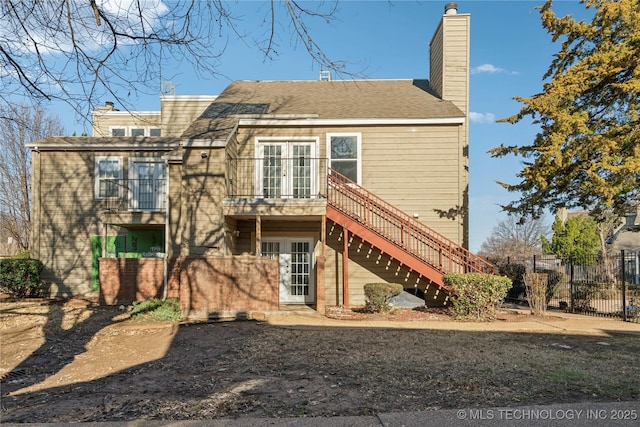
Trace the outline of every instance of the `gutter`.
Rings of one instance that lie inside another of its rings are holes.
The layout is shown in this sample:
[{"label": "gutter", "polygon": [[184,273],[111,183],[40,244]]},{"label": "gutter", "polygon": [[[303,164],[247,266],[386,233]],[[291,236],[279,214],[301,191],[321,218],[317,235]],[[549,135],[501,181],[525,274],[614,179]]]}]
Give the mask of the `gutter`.
[{"label": "gutter", "polygon": [[290,120],[274,119],[239,119],[239,126],[331,126],[335,125],[344,126],[379,125],[426,125],[461,124],[465,123],[465,117],[449,117],[447,118],[381,118],[373,119],[369,118],[353,119],[294,119]]}]

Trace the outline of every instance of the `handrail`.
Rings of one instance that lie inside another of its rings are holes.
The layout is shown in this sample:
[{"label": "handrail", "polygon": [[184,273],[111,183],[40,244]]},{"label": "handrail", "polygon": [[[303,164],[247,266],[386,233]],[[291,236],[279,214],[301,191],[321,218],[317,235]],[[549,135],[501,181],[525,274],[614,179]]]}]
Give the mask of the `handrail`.
[{"label": "handrail", "polygon": [[459,273],[474,272],[495,273],[495,267],[485,259],[474,254],[458,244],[430,228],[421,222],[357,184],[335,170],[328,168],[328,191],[327,202],[330,206],[384,238],[400,248],[430,265],[443,273]]},{"label": "handrail", "polygon": [[103,178],[99,184],[99,188],[96,201],[103,206],[106,211],[161,211],[165,209],[167,200],[167,180],[164,178],[133,178],[107,179]]},{"label": "handrail", "polygon": [[271,199],[290,198],[324,198],[326,193],[326,157],[292,156],[288,157],[267,156],[263,157],[255,157],[227,158],[226,193],[227,198]]}]

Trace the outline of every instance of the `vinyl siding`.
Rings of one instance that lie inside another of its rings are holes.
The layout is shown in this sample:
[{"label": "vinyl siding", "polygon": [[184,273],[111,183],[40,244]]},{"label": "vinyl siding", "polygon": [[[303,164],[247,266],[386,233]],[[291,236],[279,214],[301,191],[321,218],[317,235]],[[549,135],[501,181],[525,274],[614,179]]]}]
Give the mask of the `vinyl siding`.
[{"label": "vinyl siding", "polygon": [[100,136],[107,137],[111,136],[110,127],[123,127],[127,128],[132,126],[139,127],[161,127],[160,112],[139,113],[133,112],[112,112],[98,113],[94,112],[92,120],[93,122],[93,136],[100,137]]},{"label": "vinyl siding", "polygon": [[167,97],[161,99],[161,111],[138,112],[134,111],[111,111],[103,112],[95,111],[92,118],[93,126],[93,136],[111,136],[109,127],[160,127],[162,136],[180,137],[193,121],[199,117],[215,98],[214,96],[194,97],[184,97]]},{"label": "vinyl siding", "polygon": [[443,20],[443,28],[444,34],[443,41],[444,45],[443,82],[443,89],[442,98],[454,102],[467,116],[468,110],[469,52],[470,16],[462,14],[445,16]]},{"label": "vinyl siding", "polygon": [[225,192],[225,152],[223,148],[208,149],[206,158],[201,157],[202,148],[184,150],[183,167],[181,194],[181,215],[177,230],[181,235],[182,255],[223,255],[226,251],[224,233],[224,219],[222,213],[222,202]]},{"label": "vinyl siding", "polygon": [[[254,158],[255,139],[280,136],[285,140],[289,138],[305,138],[318,140],[319,157],[326,157],[326,133],[349,133],[360,132],[362,136],[362,184],[366,189],[411,215],[418,214],[420,221],[459,244],[465,243],[463,223],[464,217],[453,220],[440,217],[439,212],[446,212],[463,206],[467,179],[464,168],[466,161],[459,139],[462,132],[462,126],[452,125],[424,125],[420,126],[395,126],[292,128],[245,128],[238,131],[238,149],[239,157]],[[253,175],[237,178],[252,181]]]},{"label": "vinyl siding", "polygon": [[430,44],[430,78],[429,80],[431,88],[442,98],[443,88],[443,35],[442,31],[443,23],[441,22],[435,32]]},{"label": "vinyl siding", "polygon": [[169,252],[167,255],[170,259],[183,255],[187,255],[187,251],[182,254],[182,236],[180,232],[180,224],[182,205],[182,163],[173,163],[168,165],[169,187],[169,196],[168,200],[169,206],[169,220],[168,233]]},{"label": "vinyl siding", "polygon": [[[368,283],[384,282],[401,284],[407,292],[417,290],[425,293],[425,301],[426,305],[441,306],[444,301],[444,294],[428,284],[426,280],[402,266],[396,261],[383,254],[368,243],[363,241],[356,236],[350,236],[348,269],[349,275],[349,305],[355,307],[364,305],[366,301],[364,293],[364,285]],[[343,287],[342,273],[343,263],[343,252],[342,228],[338,226],[328,226],[325,271],[325,301],[327,305],[340,305],[344,303],[342,295]]]},{"label": "vinyl siding", "polygon": [[[33,239],[32,252],[34,257],[40,259],[45,266],[42,279],[51,286],[51,294],[60,296],[81,295],[91,292],[91,237],[105,234],[102,209],[94,198],[94,190],[95,156],[121,156],[124,166],[123,177],[127,177],[128,157],[160,157],[163,152],[129,154],[121,152],[59,151],[42,151],[35,154],[33,174],[34,213],[32,227]],[[107,226],[108,235],[116,235],[121,231],[119,226]]]},{"label": "vinyl siding", "polygon": [[215,97],[189,98],[189,97],[173,99],[169,97],[161,99],[162,120],[161,121],[163,136],[172,136],[179,137],[185,131],[194,120],[198,118],[213,101]]}]

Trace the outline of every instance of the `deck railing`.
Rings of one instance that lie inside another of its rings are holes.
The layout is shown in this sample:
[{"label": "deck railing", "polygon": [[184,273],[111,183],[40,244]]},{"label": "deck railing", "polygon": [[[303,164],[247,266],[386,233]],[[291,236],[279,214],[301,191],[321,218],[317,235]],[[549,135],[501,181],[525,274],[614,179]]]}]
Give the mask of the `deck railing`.
[{"label": "deck railing", "polygon": [[333,169],[328,169],[327,204],[397,246],[443,273],[460,273],[475,272],[492,273],[496,270],[492,264],[430,228],[416,219],[350,180]]},{"label": "deck railing", "polygon": [[99,184],[99,196],[97,200],[102,206],[104,210],[113,211],[161,211],[165,210],[167,198],[167,192],[166,179],[103,179]]},{"label": "deck railing", "polygon": [[326,158],[302,157],[231,158],[227,159],[227,170],[226,179],[227,197],[232,198],[265,199],[298,199],[321,198],[326,197]]}]

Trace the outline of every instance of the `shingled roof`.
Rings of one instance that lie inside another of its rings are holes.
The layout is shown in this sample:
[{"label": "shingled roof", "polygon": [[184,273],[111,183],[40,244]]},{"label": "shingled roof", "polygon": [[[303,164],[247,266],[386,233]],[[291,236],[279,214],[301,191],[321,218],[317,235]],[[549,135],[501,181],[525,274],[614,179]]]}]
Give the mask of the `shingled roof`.
[{"label": "shingled roof", "polygon": [[27,144],[27,147],[40,150],[64,150],[71,149],[80,151],[83,150],[137,150],[152,150],[165,151],[172,150],[180,144],[180,138],[174,137],[117,137],[53,136]]},{"label": "shingled roof", "polygon": [[319,119],[428,119],[461,118],[465,114],[451,102],[440,99],[432,93],[427,80],[407,80],[307,81],[233,81],[205,111],[183,134],[183,138],[209,138],[214,139],[225,138],[237,123],[241,115],[306,115]]}]

